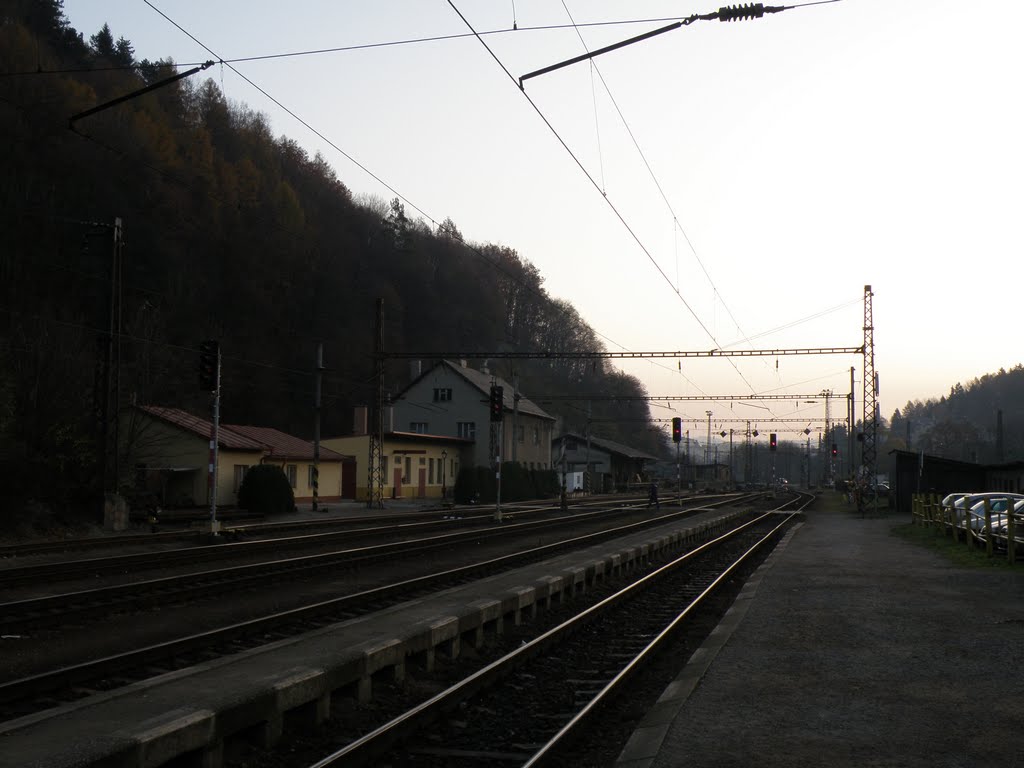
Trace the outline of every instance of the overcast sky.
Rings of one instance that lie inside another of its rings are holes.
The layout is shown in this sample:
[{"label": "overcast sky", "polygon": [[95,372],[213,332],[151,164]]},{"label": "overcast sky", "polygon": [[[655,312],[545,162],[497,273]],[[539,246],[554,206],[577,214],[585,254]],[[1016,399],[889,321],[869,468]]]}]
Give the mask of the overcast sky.
[{"label": "overcast sky", "polygon": [[[234,64],[237,69],[328,139],[326,143],[224,65],[206,71],[231,99],[268,114],[275,130],[324,155],[351,191],[387,199],[396,196],[337,151],[344,150],[407,200],[407,213],[438,222],[450,216],[468,239],[509,245],[539,268],[552,295],[571,301],[614,351],[859,347],[863,340],[864,285],[874,287],[873,320],[882,417],[909,401],[940,397],[954,384],[1021,363],[1020,319],[1024,146],[1020,78],[1024,68],[1024,3],[978,0],[842,0],[739,22],[702,21],[600,57],[526,82],[524,95],[477,38],[469,37]],[[446,0],[391,1],[153,0],[153,5],[223,59],[465,34],[470,29]],[[477,31],[520,29],[483,38],[513,77],[662,26],[665,21],[543,30],[534,27],[644,19],[675,19],[716,10],[720,1],[456,0],[455,5]],[[860,416],[862,358],[858,356],[818,355],[805,357],[682,360],[624,362],[619,366],[641,378],[652,395],[849,392],[851,366]],[[212,56],[143,0],[65,0],[65,15],[87,39],[105,22],[134,44],[136,57],[196,63]],[[654,416],[714,418],[823,417],[819,403],[697,404],[651,409]],[[839,400],[832,415],[846,414]]]}]

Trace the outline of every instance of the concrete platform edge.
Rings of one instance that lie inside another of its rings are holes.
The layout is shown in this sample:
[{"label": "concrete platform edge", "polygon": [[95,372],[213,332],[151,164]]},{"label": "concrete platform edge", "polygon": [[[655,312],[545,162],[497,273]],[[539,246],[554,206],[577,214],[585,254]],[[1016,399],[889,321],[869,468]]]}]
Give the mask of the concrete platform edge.
[{"label": "concrete platform edge", "polygon": [[616,768],[651,768],[673,721],[689,697],[697,687],[721,649],[725,646],[732,634],[744,619],[764,577],[774,565],[779,554],[784,550],[803,524],[798,522],[791,528],[742,589],[733,604],[719,623],[702,644],[693,654],[679,675],[668,686],[631,736],[615,763]]}]

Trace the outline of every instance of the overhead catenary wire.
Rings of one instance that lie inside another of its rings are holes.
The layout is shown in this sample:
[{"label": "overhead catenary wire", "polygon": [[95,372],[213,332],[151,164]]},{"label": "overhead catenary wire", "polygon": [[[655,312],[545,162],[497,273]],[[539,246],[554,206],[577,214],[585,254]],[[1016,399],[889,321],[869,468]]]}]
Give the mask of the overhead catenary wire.
[{"label": "overhead catenary wire", "polygon": [[[400,199],[409,203],[410,206],[420,213],[436,227],[438,226],[437,221],[432,217],[402,195],[390,185],[386,183],[375,174],[370,171],[364,166],[353,159],[350,155],[324,136],[307,122],[301,118],[291,110],[286,107],[268,93],[265,90],[250,79],[241,73],[233,66],[229,64],[229,68],[258,91],[277,105],[301,124],[327,143],[333,148],[356,165],[358,167],[365,172],[372,178],[380,183],[386,188],[394,193]],[[219,61],[228,62],[220,57],[212,50],[169,17],[158,8],[149,0],[144,0],[148,6],[149,6],[166,20],[199,45]],[[533,293],[543,298],[548,299],[548,297],[544,294],[539,293],[530,286],[528,286],[506,270],[502,269],[497,262],[486,257],[480,250],[475,248],[469,244],[463,242],[463,245],[479,256],[487,261],[494,267],[515,279],[517,283],[526,287]],[[624,346],[597,331],[594,329],[595,334],[601,338],[623,349],[628,349]],[[563,142],[562,142],[566,149],[568,151],[572,154],[567,145]],[[586,169],[580,164],[581,169],[586,173]],[[634,235],[634,237],[639,244],[640,240]],[[506,68],[506,72],[511,78],[511,75]],[[594,180],[591,178],[592,184]],[[580,163],[577,159],[577,164]],[[642,248],[644,246],[640,243]]]},{"label": "overhead catenary wire", "polygon": [[[669,285],[703,331],[717,345],[719,344],[714,334],[705,324],[682,294],[678,287],[673,285],[671,280],[610,198],[603,190],[536,103],[522,87],[521,79],[518,81],[482,38],[477,35],[479,41],[498,65],[518,88],[520,92],[572,159],[594,188],[599,192],[606,203],[664,280]],[[475,31],[473,26],[457,7],[452,0],[447,0],[450,6],[471,31]],[[730,364],[751,391],[756,391],[732,360]]]},{"label": "overhead catenary wire", "polygon": [[[219,59],[225,64],[232,64],[323,55],[335,53],[449,41],[474,37],[474,32],[430,36],[333,47]],[[601,27],[638,24],[659,23],[678,20],[683,17],[663,17],[653,18],[617,20],[584,23],[579,25],[565,24],[542,25],[527,27],[513,27],[482,31],[478,33],[486,36],[506,34],[514,32],[551,31],[571,28],[575,26],[586,27]],[[131,65],[112,65],[97,67],[77,67],[46,70],[40,67],[33,70],[6,72],[0,72],[0,77],[25,76],[122,71],[133,71],[139,69],[135,63]],[[176,62],[176,66],[196,66],[205,62]],[[158,65],[163,62],[152,62]]]},{"label": "overhead catenary wire", "polygon": [[[398,193],[398,191],[391,186],[385,183],[371,172],[355,160],[349,155],[334,144],[328,140],[324,140],[340,153],[359,167],[365,172],[388,189],[394,193],[401,199],[406,201],[410,206],[428,219],[436,225],[436,221],[430,216],[417,206],[409,201],[405,197]],[[233,67],[230,68],[237,73],[241,77],[272,101],[280,106],[293,117],[309,129],[315,133],[321,138],[324,139],[323,135],[311,127],[310,125],[300,118],[293,112],[282,106],[279,101],[270,96],[266,91],[258,86],[254,83],[248,78],[243,75],[239,72]],[[603,334],[595,331],[596,334],[602,338],[616,345],[625,349],[625,347],[612,340]],[[494,267],[502,271],[500,264],[494,263],[496,262],[491,262]],[[146,3],[155,9],[157,12],[166,17],[166,15],[161,12],[152,5],[152,3]],[[475,251],[479,255],[481,255],[478,250],[473,248],[467,244],[470,249]],[[227,64],[228,60],[220,60]],[[188,35],[183,28],[181,31]],[[182,28],[178,25],[174,24],[180,29]],[[175,23],[169,19],[168,20],[173,24]],[[683,300],[684,304],[686,303],[684,298]],[[587,25],[590,26],[597,26],[595,25]],[[550,298],[545,295],[545,298]],[[699,318],[695,318],[699,321],[700,322]],[[506,272],[506,274],[512,274],[507,272]],[[465,36],[470,36],[468,35],[462,35]],[[188,36],[192,37],[191,35]]]}]

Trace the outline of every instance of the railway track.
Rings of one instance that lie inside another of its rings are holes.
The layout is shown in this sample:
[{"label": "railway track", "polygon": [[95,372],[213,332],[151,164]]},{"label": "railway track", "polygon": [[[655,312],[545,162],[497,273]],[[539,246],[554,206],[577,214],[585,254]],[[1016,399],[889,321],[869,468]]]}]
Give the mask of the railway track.
[{"label": "railway track", "polygon": [[377,760],[383,764],[449,767],[501,764],[529,766],[601,764],[592,753],[617,754],[615,747],[601,746],[602,736],[609,728],[600,720],[631,696],[630,687],[650,660],[667,654],[692,620],[730,579],[756,558],[763,557],[791,521],[796,512],[788,514],[765,513],[670,562],[421,703],[414,706],[314,763],[314,767],[363,765]]},{"label": "railway track", "polygon": [[[322,547],[336,542],[388,537],[472,526],[490,526],[493,522],[493,514],[476,508],[463,508],[442,513],[437,512],[381,516],[369,516],[331,521],[257,523],[228,529],[221,543],[66,561],[37,563],[19,566],[0,567],[0,588],[28,584],[51,584],[80,577],[92,578],[114,574],[132,574],[147,570],[196,565],[228,559]],[[94,541],[116,541],[121,546],[179,541],[184,537],[199,539],[199,533],[176,533],[113,537]],[[558,509],[549,505],[517,505],[507,509],[503,516],[509,521],[549,516]],[[0,559],[59,551],[64,542],[50,542],[0,549]],[[606,500],[593,500],[573,505],[577,513],[590,507],[608,508],[609,504]],[[263,536],[297,530],[315,531],[291,536],[280,536],[239,541],[235,539],[255,535]],[[639,504],[642,500],[638,498],[615,499],[619,507]]]},{"label": "railway track", "polygon": [[[225,589],[245,589],[286,577],[307,576],[396,556],[427,552],[468,541],[576,526],[608,516],[606,509],[573,514],[492,524],[488,521],[486,527],[457,526],[458,530],[377,544],[343,548],[309,555],[299,555],[207,570],[0,603],[0,620],[7,631],[21,631],[102,618],[126,610],[140,610],[186,600],[197,600],[211,594],[223,596]],[[274,539],[208,548],[189,548],[182,552],[174,551],[161,561],[165,566],[202,563],[231,547],[257,545],[244,551],[250,553],[277,552],[287,545]],[[12,580],[30,579],[50,585],[69,571],[60,563],[46,566],[20,568],[10,574]],[[435,530],[428,524],[412,523],[405,526],[362,529],[361,536],[392,536],[398,531],[415,534],[419,530]],[[137,561],[154,555],[116,557],[102,561],[107,571],[123,571]],[[88,563],[76,560],[71,566],[75,574],[88,573]],[[337,534],[325,534],[309,544],[323,545],[334,540]],[[737,501],[732,496],[703,506],[710,508]],[[666,516],[654,516],[637,525],[652,525]],[[689,508],[685,508],[665,515],[686,514]],[[612,527],[607,535],[616,535]],[[480,525],[485,521],[473,520]]]},{"label": "railway track", "polygon": [[[104,658],[67,666],[0,684],[0,718],[9,719],[50,707],[97,692],[114,688],[214,657],[234,653],[342,620],[365,614],[413,597],[546,557],[558,552],[607,539],[693,513],[682,511],[550,544],[376,588],[357,592],[292,610],[269,613],[258,618],[110,655]],[[385,548],[372,548],[380,550],[375,556],[383,558]],[[732,498],[717,503],[730,503]],[[506,524],[500,530],[509,531]]]}]

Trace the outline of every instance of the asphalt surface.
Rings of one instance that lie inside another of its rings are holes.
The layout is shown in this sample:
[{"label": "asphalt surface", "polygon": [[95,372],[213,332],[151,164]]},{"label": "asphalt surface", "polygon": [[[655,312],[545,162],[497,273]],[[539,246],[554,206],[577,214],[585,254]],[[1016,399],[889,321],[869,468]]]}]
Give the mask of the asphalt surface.
[{"label": "asphalt surface", "polygon": [[904,517],[861,518],[848,509],[811,513],[771,556],[719,626],[640,727],[616,764],[621,768],[792,766],[1024,767],[1024,563],[1011,568],[966,568],[954,565],[942,555],[892,534],[893,527],[908,522]]}]

